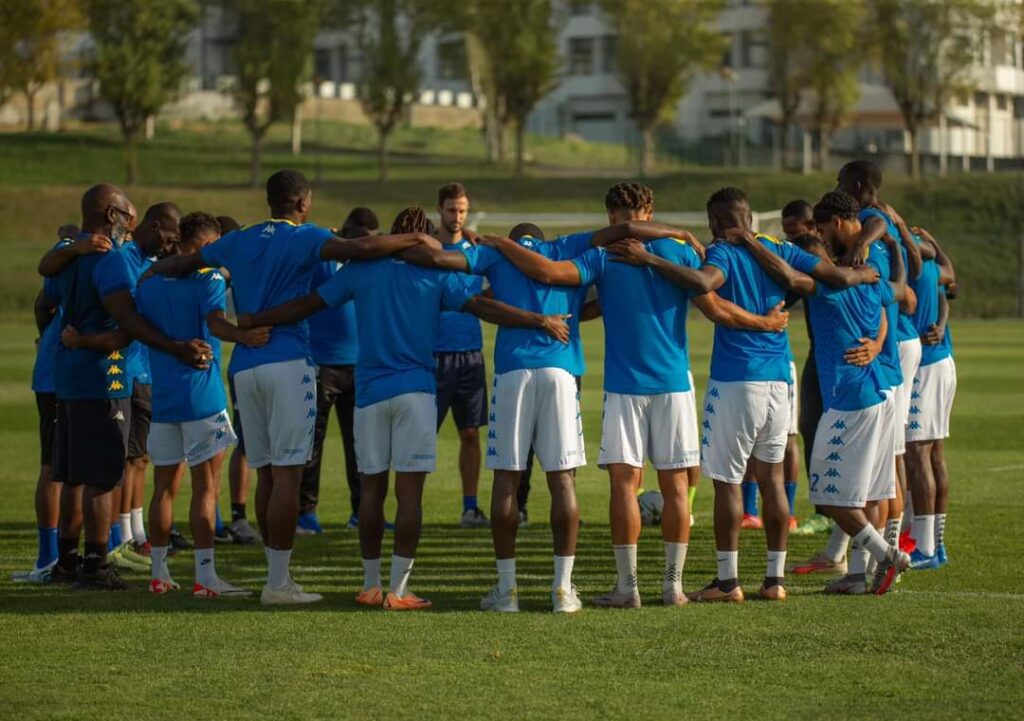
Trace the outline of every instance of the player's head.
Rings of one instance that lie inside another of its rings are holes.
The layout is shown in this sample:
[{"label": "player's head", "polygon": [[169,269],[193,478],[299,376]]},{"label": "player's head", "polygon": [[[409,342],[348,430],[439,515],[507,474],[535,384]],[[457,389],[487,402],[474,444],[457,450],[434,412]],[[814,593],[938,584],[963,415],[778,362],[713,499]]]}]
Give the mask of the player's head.
[{"label": "player's head", "polygon": [[787,240],[793,241],[800,236],[810,234],[817,234],[817,230],[813,216],[813,207],[807,200],[799,199],[787,203],[782,210],[782,228]]},{"label": "player's head", "polygon": [[882,173],[877,164],[868,160],[856,160],[845,164],[840,170],[837,177],[837,189],[850,195],[857,201],[860,207],[865,207],[871,204],[876,199],[882,184]]},{"label": "player's head", "polygon": [[301,222],[305,222],[310,213],[312,201],[312,189],[308,179],[298,170],[283,169],[278,171],[271,175],[266,184],[267,196],[267,202],[273,217],[295,219]]},{"label": "player's head", "polygon": [[83,232],[108,234],[115,241],[122,242],[130,233],[136,217],[134,207],[121,189],[111,184],[99,183],[86,190],[81,199],[82,227]]},{"label": "player's head", "polygon": [[545,237],[543,231],[537,225],[530,223],[519,223],[510,230],[508,238],[517,241],[524,237],[528,237],[544,241]]},{"label": "player's head", "polygon": [[223,215],[215,217],[221,229],[221,235],[225,235],[230,232],[237,230],[241,227],[237,220],[230,216]]},{"label": "player's head", "polygon": [[136,207],[132,201],[128,198],[128,209],[131,216],[129,221],[128,234],[127,239],[131,238],[138,224],[138,212]]},{"label": "player's head", "polygon": [[464,226],[470,205],[468,195],[464,186],[457,182],[453,182],[441,186],[438,191],[438,210],[441,224],[448,233],[455,234],[460,233]]},{"label": "player's head", "polygon": [[133,234],[134,241],[147,257],[161,257],[173,251],[173,245],[179,242],[179,223],[181,219],[180,209],[171,202],[160,202],[149,207],[139,223]]},{"label": "player's head", "polygon": [[222,233],[222,228],[217,218],[205,212],[193,212],[181,218],[179,225],[180,234],[179,249],[181,253],[194,253],[218,239]]},{"label": "player's head", "polygon": [[733,187],[724,187],[712,194],[707,203],[707,211],[709,222],[709,227],[714,238],[723,238],[726,230],[735,229],[750,230],[752,222],[752,214],[748,199],[743,190]]},{"label": "player's head", "polygon": [[832,255],[815,228],[815,232],[799,235],[788,239],[801,249],[813,255],[826,262],[834,262]]},{"label": "player's head", "polygon": [[612,186],[607,192],[605,198],[605,205],[610,224],[618,223],[633,220],[649,220],[653,214],[654,204],[654,195],[652,190],[644,184],[633,182],[621,182]]},{"label": "player's head", "polygon": [[377,232],[380,226],[377,215],[370,209],[365,207],[356,207],[349,214],[340,228],[339,233],[340,237],[345,238],[359,238],[371,235]]},{"label": "player's head", "polygon": [[425,233],[429,235],[433,235],[436,229],[433,223],[429,218],[423,208],[418,206],[411,206],[399,212],[395,218],[391,230],[391,234],[418,233]]},{"label": "player's head", "polygon": [[822,239],[836,256],[843,255],[860,234],[861,224],[858,219],[859,205],[851,195],[842,191],[833,191],[825,194],[814,207],[814,219]]}]

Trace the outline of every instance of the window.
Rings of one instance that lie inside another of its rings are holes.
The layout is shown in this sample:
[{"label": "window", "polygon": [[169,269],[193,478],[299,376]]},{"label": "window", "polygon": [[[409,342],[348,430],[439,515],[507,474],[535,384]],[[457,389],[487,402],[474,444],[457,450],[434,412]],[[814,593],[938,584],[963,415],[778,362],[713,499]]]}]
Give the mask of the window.
[{"label": "window", "polygon": [[569,43],[569,73],[572,75],[590,75],[594,73],[595,47],[595,42],[594,38],[570,38]]},{"label": "window", "polygon": [[1007,108],[1007,96],[1003,95],[997,95],[997,109],[1004,112]]},{"label": "window", "polygon": [[602,66],[602,72],[606,74],[613,74],[617,72],[617,36],[613,35],[606,35],[601,38]]},{"label": "window", "polygon": [[332,73],[331,53],[330,49],[321,48],[314,51],[314,75],[318,80],[327,81],[333,80]]},{"label": "window", "polygon": [[467,76],[467,62],[465,44],[464,40],[460,38],[438,42],[437,48],[437,66],[438,78],[442,80],[465,80]]},{"label": "window", "polygon": [[569,4],[570,13],[574,16],[582,16],[589,15],[591,11],[592,2],[589,0],[571,0]]}]

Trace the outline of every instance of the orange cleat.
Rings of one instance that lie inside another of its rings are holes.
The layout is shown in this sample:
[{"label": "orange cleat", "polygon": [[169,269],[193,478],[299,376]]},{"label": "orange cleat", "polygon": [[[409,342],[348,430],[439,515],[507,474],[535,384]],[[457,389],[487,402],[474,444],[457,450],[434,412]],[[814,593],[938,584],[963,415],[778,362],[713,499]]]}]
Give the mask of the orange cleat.
[{"label": "orange cleat", "polygon": [[916,540],[911,535],[909,530],[903,530],[899,537],[899,549],[905,553],[910,554],[916,550]]},{"label": "orange cleat", "polygon": [[798,575],[806,575],[816,573],[828,573],[842,576],[846,575],[848,569],[845,557],[839,561],[834,561],[826,557],[823,552],[804,562],[800,562],[787,569],[787,571]]},{"label": "orange cleat", "polygon": [[701,590],[688,594],[688,601],[698,603],[743,603],[745,599],[742,588],[738,585],[729,592],[724,592],[719,589],[716,579]]},{"label": "orange cleat", "polygon": [[423,599],[410,592],[403,597],[400,597],[388,591],[382,607],[386,610],[399,611],[409,611],[426,610],[432,608],[432,604],[429,600]]},{"label": "orange cleat", "polygon": [[758,597],[763,600],[770,601],[785,601],[788,595],[784,586],[780,584],[777,584],[773,586],[762,586],[758,592]]},{"label": "orange cleat", "polygon": [[384,597],[381,588],[376,586],[367,590],[361,591],[355,598],[356,603],[361,605],[373,607],[381,607],[384,603]]},{"label": "orange cleat", "polygon": [[149,585],[149,592],[160,595],[168,593],[172,591],[180,589],[180,585],[173,581],[158,579],[151,579]]},{"label": "orange cleat", "polygon": [[797,530],[799,524],[797,519],[795,516],[791,516],[789,520],[789,524],[788,529],[791,532]]},{"label": "orange cleat", "polygon": [[759,530],[763,529],[763,523],[760,517],[752,514],[744,514],[741,523],[741,529],[755,530]]}]

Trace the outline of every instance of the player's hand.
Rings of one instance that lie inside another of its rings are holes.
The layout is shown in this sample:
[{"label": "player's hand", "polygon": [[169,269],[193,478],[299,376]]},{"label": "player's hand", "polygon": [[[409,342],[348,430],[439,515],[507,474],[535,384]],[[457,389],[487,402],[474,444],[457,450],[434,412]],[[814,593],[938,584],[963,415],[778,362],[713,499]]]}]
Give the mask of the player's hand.
[{"label": "player's hand", "polygon": [[418,244],[442,251],[443,247],[440,241],[433,237],[424,233],[418,233],[420,243]]},{"label": "player's hand", "polygon": [[91,234],[75,241],[72,247],[77,255],[101,254],[109,251],[112,247],[112,241],[106,236],[95,234]]},{"label": "player's hand", "polygon": [[736,228],[731,228],[724,232],[723,240],[732,245],[742,245],[756,241],[756,236],[751,232],[747,230]]},{"label": "player's hand", "polygon": [[178,350],[176,354],[179,360],[189,366],[202,370],[209,368],[213,357],[212,348],[205,342],[199,339],[191,339],[193,340],[176,343]]},{"label": "player's hand", "polygon": [[552,338],[564,344],[568,344],[570,337],[570,330],[567,321],[572,315],[543,315],[541,318],[541,329]]},{"label": "player's hand", "polygon": [[789,312],[784,309],[785,302],[783,300],[773,307],[765,316],[768,322],[768,326],[767,330],[770,332],[778,332],[784,330],[788,327],[789,316]]},{"label": "player's hand", "polygon": [[889,204],[879,200],[876,205],[879,209],[889,217],[897,227],[906,225],[902,216]]},{"label": "player's hand", "polygon": [[252,320],[253,316],[250,314],[242,313],[244,314],[238,314],[236,319],[237,325],[240,330],[248,330],[254,327]]},{"label": "player's hand", "polygon": [[866,337],[862,337],[857,340],[862,344],[854,348],[848,349],[844,354],[844,359],[848,364],[860,367],[869,365],[879,354],[881,350],[882,344],[874,339]]},{"label": "player's hand", "polygon": [[634,238],[621,240],[606,246],[606,251],[611,255],[610,260],[625,263],[631,265],[643,267],[649,264],[652,258],[652,254],[648,251],[645,244]]},{"label": "player's hand", "polygon": [[699,257],[702,263],[706,260],[706,247],[691,233],[687,232],[685,237],[683,238],[693,249]]},{"label": "player's hand", "polygon": [[857,268],[866,264],[866,255],[864,246],[859,241],[855,246],[851,247],[843,257],[840,265]]},{"label": "player's hand", "polygon": [[75,238],[80,232],[79,226],[72,224],[66,224],[59,227],[57,232],[58,236],[58,239]]},{"label": "player's hand", "polygon": [[476,232],[471,230],[467,228],[463,228],[461,232],[462,232],[462,237],[471,244],[475,245],[479,244],[479,240],[480,236]]},{"label": "player's hand", "polygon": [[927,332],[921,335],[921,343],[928,345],[937,345],[943,341],[945,333],[945,327],[937,324],[931,324]]},{"label": "player's hand", "polygon": [[878,282],[880,278],[878,271],[874,267],[867,265],[863,265],[854,269],[858,279],[862,283],[869,284],[873,284]]},{"label": "player's hand", "polygon": [[242,331],[241,343],[248,347],[260,347],[269,342],[272,328],[269,326],[255,327]]},{"label": "player's hand", "polygon": [[898,240],[894,238],[888,233],[884,233],[881,239],[890,250],[894,249],[898,244]]},{"label": "player's hand", "polygon": [[69,349],[75,349],[80,347],[81,337],[77,329],[70,325],[67,325],[61,332],[61,341],[64,346]]}]

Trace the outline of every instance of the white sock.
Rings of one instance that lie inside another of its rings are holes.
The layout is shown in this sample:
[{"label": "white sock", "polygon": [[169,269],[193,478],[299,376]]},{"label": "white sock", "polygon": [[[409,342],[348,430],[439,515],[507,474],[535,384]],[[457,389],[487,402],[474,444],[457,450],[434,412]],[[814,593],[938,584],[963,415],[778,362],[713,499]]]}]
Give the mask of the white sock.
[{"label": "white sock", "polygon": [[405,596],[407,592],[408,581],[415,559],[396,555],[392,555],[390,571],[389,592],[401,598]]},{"label": "white sock", "polygon": [[274,549],[267,547],[268,561],[268,585],[273,589],[280,589],[285,587],[290,582],[290,560],[292,553],[292,549],[284,550],[280,550]]},{"label": "white sock", "polygon": [[131,513],[119,513],[119,521],[122,543],[128,543],[132,541],[133,537],[131,523]]},{"label": "white sock", "polygon": [[571,591],[571,579],[575,556],[562,556],[554,555],[554,571],[553,590],[561,589],[567,593]]},{"label": "white sock", "polygon": [[623,545],[614,545],[613,549],[617,570],[617,589],[619,593],[635,593],[637,589],[637,544],[625,544]]},{"label": "white sock", "polygon": [[894,546],[898,544],[901,527],[901,518],[894,519],[889,519],[886,521],[885,536],[884,536],[887,543]]},{"label": "white sock", "polygon": [[167,559],[169,546],[152,546],[151,550],[152,572],[151,579],[158,580],[170,581],[171,579],[167,565]]},{"label": "white sock", "polygon": [[768,550],[767,554],[765,578],[784,578],[785,572],[785,562],[787,553],[785,550],[777,551]]},{"label": "white sock", "polygon": [[834,562],[839,562],[845,557],[850,538],[837,524],[834,523],[831,534],[824,551],[823,555]]},{"label": "white sock", "polygon": [[869,551],[865,548],[861,548],[856,546],[850,551],[848,570],[848,575],[865,575],[867,572],[868,562],[872,557]]},{"label": "white sock", "polygon": [[664,545],[665,557],[665,572],[663,582],[663,587],[672,589],[679,592],[682,592],[682,579],[688,547],[688,543],[677,543],[667,542]]},{"label": "white sock", "polygon": [[935,545],[936,549],[940,546],[944,546],[944,540],[946,520],[946,513],[936,514],[935,519]]},{"label": "white sock", "polygon": [[506,559],[496,559],[496,563],[498,576],[498,591],[502,594],[506,594],[516,588],[516,560],[514,557]]},{"label": "white sock", "polygon": [[143,507],[131,509],[130,514],[131,536],[135,543],[140,545],[145,544],[147,540],[144,523]]},{"label": "white sock", "polygon": [[381,560],[379,557],[375,559],[361,559],[363,568],[364,578],[363,590],[367,591],[373,588],[381,586]]},{"label": "white sock", "polygon": [[725,551],[719,550],[716,552],[717,558],[717,577],[720,582],[729,580],[738,579],[738,551]]},{"label": "white sock", "polygon": [[917,545],[917,550],[925,556],[933,556],[935,552],[935,515],[915,515],[913,524],[912,535]]},{"label": "white sock", "polygon": [[865,550],[880,563],[885,560],[893,547],[886,543],[885,541],[875,528],[869,522],[852,540],[854,550]]},{"label": "white sock", "polygon": [[208,587],[214,585],[217,580],[217,576],[214,559],[214,550],[212,547],[208,549],[200,549],[196,548],[194,551],[195,573],[196,584]]}]

